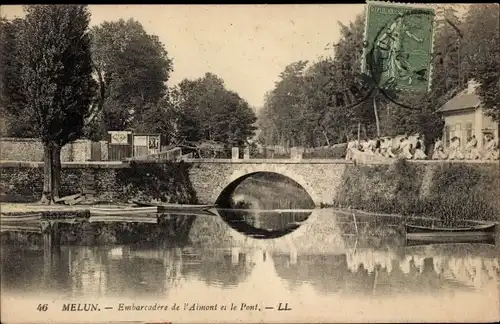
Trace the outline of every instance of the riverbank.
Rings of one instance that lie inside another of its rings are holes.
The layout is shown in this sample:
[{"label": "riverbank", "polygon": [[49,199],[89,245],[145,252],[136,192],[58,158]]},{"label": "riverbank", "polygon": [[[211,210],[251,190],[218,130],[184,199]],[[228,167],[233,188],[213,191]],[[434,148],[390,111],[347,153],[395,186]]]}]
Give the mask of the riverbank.
[{"label": "riverbank", "polygon": [[476,220],[497,221],[500,213],[500,167],[495,164],[459,164],[453,163],[431,164],[415,164],[401,160],[392,165],[379,165],[375,166],[357,165],[346,166],[333,206],[338,207],[357,209],[372,213],[398,214],[404,216],[420,216],[440,219],[449,223],[465,220]]}]

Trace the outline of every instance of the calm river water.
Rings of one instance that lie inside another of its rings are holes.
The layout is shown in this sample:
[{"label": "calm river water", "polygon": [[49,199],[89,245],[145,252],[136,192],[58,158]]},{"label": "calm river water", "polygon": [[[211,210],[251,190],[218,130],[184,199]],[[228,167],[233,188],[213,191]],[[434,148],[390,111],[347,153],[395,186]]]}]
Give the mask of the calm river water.
[{"label": "calm river water", "polygon": [[[407,246],[396,231],[382,231],[393,225],[372,215],[371,222],[357,224],[362,230],[358,236],[352,234],[352,223],[341,227],[340,216],[329,210],[323,211],[326,220],[332,218],[333,227],[307,240],[312,243],[304,250],[301,241],[286,238],[289,234],[275,240],[284,240],[283,249],[264,244],[247,244],[250,239],[229,241],[221,245],[218,237],[204,241],[203,246],[166,247],[137,245],[88,247],[78,246],[63,246],[60,252],[46,253],[40,248],[24,248],[8,245],[1,246],[1,267],[2,309],[11,321],[36,318],[43,322],[49,318],[76,321],[106,321],[110,319],[186,322],[211,320],[232,322],[242,320],[251,322],[372,321],[491,321],[499,318],[500,271],[497,245],[473,244],[454,244],[415,246]],[[181,309],[164,312],[154,311],[119,311],[120,303],[142,305],[176,303]],[[80,312],[75,315],[61,310],[65,302],[82,301],[86,303],[99,303],[100,312]],[[3,306],[13,307],[25,302],[31,305],[15,315]],[[41,312],[36,310],[39,303],[48,303],[49,311]],[[210,306],[212,310],[189,310],[189,308]],[[235,231],[229,225],[225,231]],[[237,309],[230,311],[231,303]],[[228,309],[222,310],[224,304]]]}]

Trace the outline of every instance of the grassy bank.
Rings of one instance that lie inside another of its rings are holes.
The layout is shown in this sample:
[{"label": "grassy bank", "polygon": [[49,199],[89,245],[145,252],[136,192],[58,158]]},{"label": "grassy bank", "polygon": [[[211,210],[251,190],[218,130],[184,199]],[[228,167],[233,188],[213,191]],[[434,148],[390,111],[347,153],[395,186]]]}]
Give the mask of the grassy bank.
[{"label": "grassy bank", "polygon": [[470,219],[483,220],[497,220],[500,210],[500,170],[497,164],[488,165],[448,163],[438,164],[414,164],[402,160],[393,165],[364,166],[349,165],[346,170],[334,204],[372,212],[393,213],[408,216],[414,215],[440,218],[447,223]]}]

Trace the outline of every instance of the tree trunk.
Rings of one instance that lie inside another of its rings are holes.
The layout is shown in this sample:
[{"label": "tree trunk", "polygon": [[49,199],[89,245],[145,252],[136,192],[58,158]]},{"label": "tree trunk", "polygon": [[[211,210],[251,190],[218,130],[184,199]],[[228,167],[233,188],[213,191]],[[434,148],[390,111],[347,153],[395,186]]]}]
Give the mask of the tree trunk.
[{"label": "tree trunk", "polygon": [[51,145],[44,144],[44,172],[43,189],[42,196],[40,202],[41,204],[45,204],[47,205],[51,204],[53,200],[52,195],[52,187],[53,181],[52,170],[53,164],[52,166],[53,149]]},{"label": "tree trunk", "polygon": [[373,106],[375,118],[376,124],[377,133],[377,137],[380,137],[380,126],[378,112],[376,101],[376,97],[375,94],[372,98],[373,102]]},{"label": "tree trunk", "polygon": [[57,198],[61,197],[60,196],[60,184],[61,162],[60,158],[61,152],[61,147],[58,145],[53,148],[52,153],[52,197]]},{"label": "tree trunk", "polygon": [[362,123],[358,122],[357,138],[359,144],[360,140],[361,126],[361,124]]}]

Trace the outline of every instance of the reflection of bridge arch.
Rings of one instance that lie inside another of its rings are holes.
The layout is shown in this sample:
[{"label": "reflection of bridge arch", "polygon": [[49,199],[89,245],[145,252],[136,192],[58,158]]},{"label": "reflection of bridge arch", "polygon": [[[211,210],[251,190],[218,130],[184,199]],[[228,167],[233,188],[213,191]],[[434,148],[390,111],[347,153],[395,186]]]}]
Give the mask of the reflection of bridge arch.
[{"label": "reflection of bridge arch", "polygon": [[222,186],[217,186],[215,187],[210,200],[222,205],[227,202],[230,196],[239,184],[249,177],[258,173],[270,173],[279,174],[292,180],[302,187],[310,197],[315,205],[319,205],[322,201],[309,182],[300,175],[285,168],[279,165],[257,164],[249,164],[233,172],[230,176],[223,180]]},{"label": "reflection of bridge arch", "polygon": [[217,212],[218,217],[213,217],[197,218],[193,225],[194,231],[190,232],[191,238],[195,240],[199,239],[197,229],[206,228],[210,235],[211,244],[228,244],[232,247],[239,247],[243,249],[251,248],[249,249],[257,248],[271,252],[302,253],[317,253],[318,246],[322,246],[322,253],[327,252],[332,253],[345,252],[345,247],[344,240],[341,236],[340,229],[331,210],[318,208],[313,210],[309,216],[298,228],[286,235],[279,237],[265,240],[253,238],[238,231],[232,228],[223,220],[218,211]]}]

